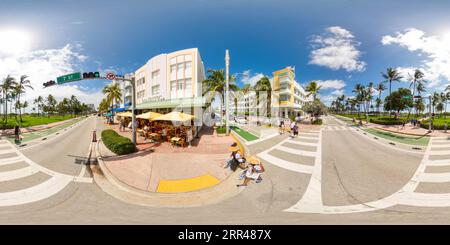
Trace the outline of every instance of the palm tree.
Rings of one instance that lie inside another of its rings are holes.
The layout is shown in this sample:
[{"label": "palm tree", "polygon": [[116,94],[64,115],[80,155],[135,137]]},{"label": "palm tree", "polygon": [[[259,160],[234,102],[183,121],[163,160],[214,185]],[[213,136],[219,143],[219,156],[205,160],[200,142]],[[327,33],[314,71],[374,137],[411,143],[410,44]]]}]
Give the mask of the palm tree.
[{"label": "palm tree", "polygon": [[5,125],[7,124],[8,116],[8,103],[12,97],[13,89],[15,87],[16,83],[15,78],[12,77],[8,75],[3,81],[1,88],[3,94],[4,108],[4,115]]},{"label": "palm tree", "polygon": [[352,92],[356,94],[355,99],[356,103],[357,101],[358,109],[358,118],[360,118],[361,105],[362,99],[362,94],[365,89],[366,88],[362,85],[358,83],[357,83],[352,91]]},{"label": "palm tree", "polygon": [[40,112],[42,109],[43,104],[44,100],[42,96],[38,96],[33,102],[33,104],[35,104],[37,108],[38,116],[40,115]]},{"label": "palm tree", "polygon": [[[398,82],[403,78],[395,68],[387,68],[386,74],[382,73],[382,77],[386,80],[384,81],[389,83],[389,99],[391,95],[392,82],[396,81]],[[389,100],[389,108],[392,108],[392,103],[390,99]]]},{"label": "palm tree", "polygon": [[68,103],[69,109],[74,116],[76,113],[77,108],[80,107],[80,102],[76,97],[75,95],[71,95],[70,100],[69,98]]},{"label": "palm tree", "polygon": [[112,84],[105,86],[102,92],[106,95],[106,99],[109,105],[110,103],[111,105],[112,114],[114,115],[114,103],[118,101],[121,102],[122,102],[122,94],[121,89],[118,83],[112,83]]},{"label": "palm tree", "polygon": [[313,95],[313,100],[316,100],[316,97],[322,87],[323,86],[318,86],[317,82],[316,81],[312,81],[305,87],[306,92],[308,92],[307,96]]},{"label": "palm tree", "polygon": [[[17,82],[14,88],[15,93],[16,97],[16,101],[18,105],[22,105],[20,100],[21,94],[25,93],[26,88],[34,89],[33,88],[31,85],[31,82],[26,78],[29,78],[25,75],[22,75],[19,80],[19,82]],[[21,108],[19,107],[19,114],[20,124],[22,121]]]},{"label": "palm tree", "polygon": [[270,80],[265,76],[259,80],[255,85],[254,87],[255,91],[258,91],[256,95],[258,106],[259,104],[259,91],[263,91],[267,92],[267,100],[266,111],[267,115],[270,115],[271,111],[270,112],[271,106],[271,92],[272,90]]},{"label": "palm tree", "polygon": [[382,103],[381,96],[382,92],[386,89],[386,87],[383,82],[380,82],[376,87],[377,92],[378,90],[378,97],[376,101],[378,114],[380,114],[380,107]]},{"label": "palm tree", "polygon": [[55,111],[57,103],[56,99],[50,94],[49,94],[46,100],[47,100],[47,105],[45,106],[48,113],[48,116],[49,118],[51,113],[52,115],[54,111]]},{"label": "palm tree", "polygon": [[[203,81],[203,95],[210,91],[213,92],[217,92],[221,95],[222,103],[220,103],[220,113],[222,119],[223,117],[223,103],[225,103],[225,92],[226,86],[225,73],[223,69],[216,70],[212,69],[208,69],[208,75],[207,79]],[[230,75],[229,78],[229,90],[232,91],[236,91],[240,88],[235,84],[234,85],[235,77]],[[210,97],[208,101],[212,101],[214,99]]]},{"label": "palm tree", "polygon": [[435,111],[435,107],[440,103],[441,103],[441,97],[439,93],[435,92],[434,92],[432,96],[432,101],[433,113],[433,115]]},{"label": "palm tree", "polygon": [[444,105],[444,118],[446,118],[446,113],[447,109],[446,111],[447,104],[450,99],[450,92],[444,93],[446,92],[441,92],[440,97],[441,97],[441,101]]}]

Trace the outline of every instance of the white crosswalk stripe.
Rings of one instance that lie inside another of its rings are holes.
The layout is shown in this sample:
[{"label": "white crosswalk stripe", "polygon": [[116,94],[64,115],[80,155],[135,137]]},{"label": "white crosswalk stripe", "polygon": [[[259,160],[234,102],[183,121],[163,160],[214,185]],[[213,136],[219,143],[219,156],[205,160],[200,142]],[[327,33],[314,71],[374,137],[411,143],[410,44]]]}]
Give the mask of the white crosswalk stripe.
[{"label": "white crosswalk stripe", "polygon": [[0,206],[10,206],[26,204],[42,200],[50,197],[56,194],[62,190],[72,182],[76,181],[77,182],[92,183],[92,178],[81,177],[68,175],[56,172],[41,166],[25,156],[10,143],[4,140],[0,140],[0,145],[1,147],[0,154],[14,154],[14,156],[9,156],[6,158],[0,159],[0,166],[12,166],[26,163],[27,167],[22,167],[14,170],[0,171],[0,184],[9,181],[20,181],[24,178],[28,177],[33,178],[33,175],[39,173],[43,173],[51,177],[33,186],[9,192],[0,192]]},{"label": "white crosswalk stripe", "polygon": [[351,129],[347,126],[331,125],[326,125],[323,130],[326,131],[336,131],[349,130]]},{"label": "white crosswalk stripe", "polygon": [[[270,153],[275,150],[280,151],[284,153],[294,154],[300,156],[311,157],[317,159],[319,155],[321,155],[320,151],[321,145],[321,131],[311,132],[313,131],[303,131],[305,132],[300,132],[299,136],[294,139],[288,138],[282,141],[276,145],[265,151],[258,154],[258,157],[267,162],[271,164],[287,170],[302,173],[311,174],[315,166],[311,165],[293,162],[273,155]],[[296,145],[300,148],[303,146],[310,147],[316,147],[316,151],[310,151],[291,147],[282,145],[286,143]],[[309,142],[310,140],[316,141],[318,142]]]}]

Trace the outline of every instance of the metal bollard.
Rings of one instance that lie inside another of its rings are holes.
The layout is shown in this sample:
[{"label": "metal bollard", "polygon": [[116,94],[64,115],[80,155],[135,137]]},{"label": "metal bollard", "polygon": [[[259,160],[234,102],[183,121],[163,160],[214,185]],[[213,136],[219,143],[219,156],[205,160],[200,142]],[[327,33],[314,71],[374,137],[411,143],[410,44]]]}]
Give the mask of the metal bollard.
[{"label": "metal bollard", "polygon": [[96,132],[94,129],[93,133],[93,137],[92,142],[97,142],[96,137]]}]

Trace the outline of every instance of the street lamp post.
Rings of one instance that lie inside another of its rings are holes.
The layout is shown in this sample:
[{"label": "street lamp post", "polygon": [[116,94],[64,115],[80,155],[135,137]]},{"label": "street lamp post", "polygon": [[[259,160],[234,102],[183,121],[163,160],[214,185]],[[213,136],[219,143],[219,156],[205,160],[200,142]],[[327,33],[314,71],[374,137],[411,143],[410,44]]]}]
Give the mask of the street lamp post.
[{"label": "street lamp post", "polygon": [[432,121],[432,116],[431,112],[432,108],[432,97],[433,96],[429,95],[429,128],[428,132],[431,133],[432,131],[431,125]]},{"label": "street lamp post", "polygon": [[131,80],[132,104],[132,141],[135,146],[136,146],[137,142],[136,137],[136,112],[135,114],[136,107],[136,103],[135,86],[135,77],[133,76]]},{"label": "street lamp post", "polygon": [[225,73],[226,79],[225,77],[226,82],[225,95],[225,103],[226,103],[225,107],[226,113],[225,112],[226,120],[226,134],[228,137],[229,133],[229,52],[227,48],[226,51],[225,58],[226,68]]}]

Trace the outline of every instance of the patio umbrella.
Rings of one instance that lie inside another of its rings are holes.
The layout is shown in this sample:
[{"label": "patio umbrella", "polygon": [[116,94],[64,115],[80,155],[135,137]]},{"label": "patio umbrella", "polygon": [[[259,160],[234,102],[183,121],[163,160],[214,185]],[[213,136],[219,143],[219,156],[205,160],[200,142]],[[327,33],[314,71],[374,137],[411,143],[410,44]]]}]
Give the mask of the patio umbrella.
[{"label": "patio umbrella", "polygon": [[132,117],[132,113],[130,112],[120,112],[122,113],[117,113],[116,116],[123,117]]},{"label": "patio umbrella", "polygon": [[152,120],[157,121],[178,121],[183,122],[191,120],[195,117],[192,115],[176,111],[173,111],[169,113],[158,117]]},{"label": "patio umbrella", "polygon": [[162,116],[162,114],[154,112],[146,112],[148,113],[144,113],[136,116],[136,118],[144,119],[148,120],[152,120],[158,117]]}]

